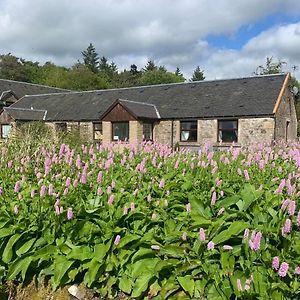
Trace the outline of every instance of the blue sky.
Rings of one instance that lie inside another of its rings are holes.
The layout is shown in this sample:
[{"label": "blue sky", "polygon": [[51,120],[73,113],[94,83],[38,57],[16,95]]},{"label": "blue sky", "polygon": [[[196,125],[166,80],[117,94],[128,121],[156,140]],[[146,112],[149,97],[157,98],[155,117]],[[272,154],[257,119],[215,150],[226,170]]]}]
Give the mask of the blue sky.
[{"label": "blue sky", "polygon": [[104,55],[119,66],[120,71],[134,63],[141,69],[150,59],[172,71],[179,67],[187,79],[191,76],[194,69],[199,65],[207,79],[240,77],[252,75],[258,66],[264,64],[267,56],[286,61],[285,71],[289,71],[293,65],[299,66],[295,75],[300,78],[300,0],[153,0],[111,0],[107,1],[91,0],[50,0],[46,6],[42,0],[0,0],[0,54],[9,53],[30,60],[42,62],[51,61],[59,65],[71,66],[81,58],[81,52],[92,42],[100,56]]},{"label": "blue sky", "polygon": [[300,17],[296,15],[277,12],[277,13],[267,16],[261,19],[256,22],[243,25],[235,32],[231,34],[208,35],[206,39],[211,46],[216,48],[233,49],[240,49],[252,38],[258,35],[262,32],[267,30],[275,26],[283,26],[291,23],[295,23],[300,21]]}]

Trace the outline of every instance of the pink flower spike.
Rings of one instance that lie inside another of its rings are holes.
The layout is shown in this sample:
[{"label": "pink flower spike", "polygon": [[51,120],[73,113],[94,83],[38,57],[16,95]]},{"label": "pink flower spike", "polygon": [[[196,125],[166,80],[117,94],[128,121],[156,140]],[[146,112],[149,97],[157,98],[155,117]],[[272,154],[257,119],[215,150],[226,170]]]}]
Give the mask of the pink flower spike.
[{"label": "pink flower spike", "polygon": [[159,188],[164,188],[165,184],[165,180],[163,179],[162,178],[159,184]]},{"label": "pink flower spike", "polygon": [[296,206],[296,202],[294,201],[290,201],[288,210],[288,214],[291,216],[293,216],[295,214]]},{"label": "pink flower spike", "polygon": [[297,226],[300,226],[300,210],[299,210],[297,215],[296,222]]},{"label": "pink flower spike", "polygon": [[243,291],[242,284],[241,285],[241,280],[239,279],[237,279],[237,287],[238,291]]},{"label": "pink flower spike", "polygon": [[187,233],[185,232],[184,231],[181,237],[182,240],[185,241],[187,240]]},{"label": "pink flower spike", "polygon": [[244,232],[244,239],[247,240],[249,236],[249,230],[247,227]]},{"label": "pink flower spike", "polygon": [[67,219],[70,220],[73,218],[73,213],[72,208],[68,208],[67,211]]},{"label": "pink flower spike", "polygon": [[122,236],[118,235],[115,237],[114,244],[115,245],[117,246],[119,244],[121,237]]},{"label": "pink flower spike", "polygon": [[213,250],[214,248],[214,244],[211,240],[207,245],[207,249],[209,250]]},{"label": "pink flower spike", "polygon": [[201,241],[205,241],[205,232],[203,228],[200,228],[199,234],[200,240]]},{"label": "pink flower spike", "polygon": [[124,205],[123,211],[123,215],[127,215],[128,213],[128,208],[125,206]]},{"label": "pink flower spike", "polygon": [[224,213],[225,209],[223,208],[224,207],[220,208],[217,214],[218,216]]},{"label": "pink flower spike", "polygon": [[244,176],[246,181],[250,181],[250,178],[247,170],[244,170]]},{"label": "pink flower spike", "polygon": [[133,202],[131,202],[130,207],[131,212],[135,211],[135,203]]},{"label": "pink flower spike", "polygon": [[212,206],[215,206],[216,202],[216,193],[215,190],[212,194],[211,203]]},{"label": "pink flower spike", "polygon": [[108,205],[112,205],[115,197],[116,196],[112,195],[109,197],[108,204]]},{"label": "pink flower spike", "polygon": [[285,223],[282,229],[282,236],[284,236],[284,237],[289,233],[291,232],[292,224],[290,219],[286,219]]},{"label": "pink flower spike", "polygon": [[18,193],[20,189],[20,183],[18,180],[15,184],[14,191],[16,193]]},{"label": "pink flower spike", "polygon": [[284,262],[283,262],[280,266],[278,273],[279,276],[281,277],[285,277],[287,274],[289,267],[288,263]]},{"label": "pink flower spike", "polygon": [[229,245],[224,245],[223,248],[225,250],[233,250],[233,247]]},{"label": "pink flower spike", "polygon": [[272,267],[274,270],[278,270],[279,268],[280,263],[279,258],[278,256],[275,256],[272,261]]},{"label": "pink flower spike", "polygon": [[300,275],[300,267],[298,266],[297,266],[294,271],[294,274],[299,275]]},{"label": "pink flower spike", "polygon": [[282,201],[281,210],[283,211],[289,206],[290,200],[288,199],[286,199]]}]

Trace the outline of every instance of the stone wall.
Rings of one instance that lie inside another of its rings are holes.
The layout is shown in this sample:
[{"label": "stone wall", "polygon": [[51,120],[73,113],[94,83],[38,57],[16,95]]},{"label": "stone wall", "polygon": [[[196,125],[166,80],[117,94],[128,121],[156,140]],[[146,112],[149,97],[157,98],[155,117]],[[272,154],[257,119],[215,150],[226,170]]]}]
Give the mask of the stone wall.
[{"label": "stone wall", "polygon": [[104,121],[102,122],[103,138],[103,143],[110,143],[112,140],[112,123],[108,121]]},{"label": "stone wall", "polygon": [[218,121],[215,119],[211,120],[198,120],[198,140],[200,144],[203,144],[208,143],[213,144],[217,142],[218,126]]},{"label": "stone wall", "polygon": [[238,120],[238,144],[244,145],[263,142],[271,143],[274,138],[274,131],[275,123],[274,118],[244,118]]},{"label": "stone wall", "polygon": [[129,121],[129,143],[134,144],[141,143],[143,140],[143,123],[139,121]]},{"label": "stone wall", "polygon": [[94,138],[93,133],[93,123],[91,122],[80,122],[79,128],[80,136],[84,139],[89,141],[93,141]]},{"label": "stone wall", "polygon": [[[169,146],[172,146],[172,135],[171,137],[172,129],[172,121],[168,121],[170,120],[166,121],[160,121],[159,123],[155,123],[154,125],[153,136],[154,141],[158,142],[159,143],[165,144]],[[173,129],[173,138],[176,137],[176,131],[175,133]]]},{"label": "stone wall", "polygon": [[275,139],[278,140],[288,140],[295,139],[297,136],[297,119],[295,106],[294,102],[294,98],[292,94],[289,90],[289,88],[287,88],[278,107],[278,109],[275,116],[276,127],[275,134]]}]

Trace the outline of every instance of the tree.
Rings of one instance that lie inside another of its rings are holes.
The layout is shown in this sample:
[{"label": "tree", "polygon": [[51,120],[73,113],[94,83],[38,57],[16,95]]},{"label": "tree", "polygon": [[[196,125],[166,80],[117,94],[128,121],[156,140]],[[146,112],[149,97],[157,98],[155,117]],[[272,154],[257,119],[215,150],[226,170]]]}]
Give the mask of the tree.
[{"label": "tree", "polygon": [[130,71],[129,71],[131,75],[135,75],[139,73],[137,66],[134,64],[133,63],[130,67]]},{"label": "tree", "polygon": [[155,61],[149,60],[143,70],[146,71],[150,71],[157,70],[157,67],[154,62]]},{"label": "tree", "polygon": [[86,50],[82,52],[84,64],[94,73],[96,73],[98,72],[99,62],[99,57],[92,43],[90,43]]},{"label": "tree", "polygon": [[183,82],[184,80],[185,79],[178,76],[171,72],[164,70],[161,69],[155,70],[143,72],[140,80],[140,84],[143,85],[150,85],[161,84],[174,83]]},{"label": "tree", "polygon": [[191,77],[190,81],[201,81],[205,79],[204,73],[205,72],[201,70],[199,66],[197,66],[193,73],[192,78]]},{"label": "tree", "polygon": [[24,67],[21,61],[18,57],[11,55],[11,53],[9,53],[5,55],[0,55],[0,78],[19,81],[28,81]]},{"label": "tree", "polygon": [[282,73],[283,71],[282,69],[286,62],[279,59],[279,60],[274,62],[273,59],[272,55],[271,57],[266,57],[266,62],[265,66],[259,65],[261,66],[258,66],[255,72],[255,75],[260,75],[275,74]]}]

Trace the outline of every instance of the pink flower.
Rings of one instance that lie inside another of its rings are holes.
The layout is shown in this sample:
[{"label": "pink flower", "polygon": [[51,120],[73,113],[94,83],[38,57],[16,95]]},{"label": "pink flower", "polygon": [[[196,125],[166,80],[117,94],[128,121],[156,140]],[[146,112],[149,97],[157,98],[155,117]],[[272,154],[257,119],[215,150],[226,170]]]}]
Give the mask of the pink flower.
[{"label": "pink flower", "polygon": [[224,245],[223,248],[225,250],[233,250],[233,247],[229,245]]},{"label": "pink flower", "polygon": [[247,227],[244,232],[244,239],[247,240],[249,236],[249,230]]},{"label": "pink flower", "polygon": [[250,178],[247,170],[244,170],[244,176],[246,181],[250,181]]},{"label": "pink flower", "polygon": [[199,234],[200,240],[201,241],[205,241],[205,232],[203,228],[200,228]]},{"label": "pink flower", "polygon": [[66,180],[65,186],[68,188],[70,186],[71,182],[71,178],[69,176]]},{"label": "pink flower", "polygon": [[102,195],[102,189],[99,187],[97,190],[97,194],[98,196]]},{"label": "pink flower", "polygon": [[102,180],[102,173],[100,170],[97,177],[97,183],[100,184]]},{"label": "pink flower", "polygon": [[115,245],[117,246],[119,244],[121,237],[122,236],[118,235],[115,237],[114,244]]},{"label": "pink flower", "polygon": [[215,206],[216,202],[216,193],[215,190],[212,194],[211,203],[212,206]]},{"label": "pink flower", "polygon": [[224,207],[220,208],[217,214],[218,216],[224,213],[225,209],[223,208]]},{"label": "pink flower", "polygon": [[154,212],[151,217],[152,219],[156,219],[157,217],[157,216]]},{"label": "pink flower", "polygon": [[189,203],[187,204],[186,205],[186,210],[189,214],[191,211],[191,204]]},{"label": "pink flower", "polygon": [[297,226],[300,226],[300,210],[299,210],[297,215],[296,222]]},{"label": "pink flower", "polygon": [[31,195],[30,193],[32,199],[33,197],[34,199],[35,194],[35,190],[31,190]]},{"label": "pink flower", "polygon": [[272,261],[272,267],[274,270],[278,270],[279,268],[280,263],[279,258],[278,256],[275,256]]},{"label": "pink flower", "polygon": [[160,246],[158,245],[151,245],[151,249],[159,251],[157,250],[160,250]]},{"label": "pink flower", "polygon": [[290,200],[288,199],[286,199],[282,201],[281,210],[283,211],[289,206]]},{"label": "pink flower", "polygon": [[165,180],[163,179],[162,178],[159,184],[159,188],[164,188],[165,184]]},{"label": "pink flower", "polygon": [[284,237],[289,233],[291,232],[291,228],[292,224],[290,219],[286,219],[284,226],[282,228],[282,236],[284,236]]},{"label": "pink flower", "polygon": [[290,201],[288,210],[288,214],[291,216],[293,216],[295,213],[296,205],[295,201]]},{"label": "pink flower", "polygon": [[130,208],[131,212],[135,211],[135,203],[133,202],[130,203]]},{"label": "pink flower", "polygon": [[294,271],[294,274],[299,275],[300,275],[300,267],[298,266],[297,266]]},{"label": "pink flower", "polygon": [[243,291],[242,284],[241,285],[241,280],[239,279],[237,279],[237,287],[238,291]]},{"label": "pink flower", "polygon": [[73,213],[72,208],[68,208],[67,211],[67,219],[70,220],[73,218]]},{"label": "pink flower", "polygon": [[86,184],[87,180],[87,176],[86,172],[83,172],[80,179],[80,183],[85,184]]},{"label": "pink flower", "polygon": [[283,262],[280,266],[278,273],[279,276],[281,277],[285,277],[287,274],[289,267],[288,263],[284,262]]},{"label": "pink flower", "polygon": [[46,186],[44,185],[43,184],[40,190],[40,197],[44,197],[46,193]]},{"label": "pink flower", "polygon": [[108,204],[108,205],[112,205],[113,202],[115,197],[116,196],[112,195],[109,197]]},{"label": "pink flower", "polygon": [[187,240],[187,233],[185,232],[184,231],[181,237],[182,240],[185,241]]},{"label": "pink flower", "polygon": [[18,180],[15,184],[14,191],[16,193],[18,193],[20,189],[20,183]]},{"label": "pink flower", "polygon": [[207,245],[207,249],[209,250],[213,250],[214,248],[214,244],[211,240]]},{"label": "pink flower", "polygon": [[111,194],[112,189],[111,186],[108,186],[107,189],[107,193],[108,195]]},{"label": "pink flower", "polygon": [[251,240],[249,241],[249,245],[251,249],[251,250],[256,251],[260,249],[260,243],[262,236],[261,232],[257,232],[257,234],[254,230],[251,235]]},{"label": "pink flower", "polygon": [[53,184],[49,184],[48,191],[48,195],[52,196],[53,194]]}]

